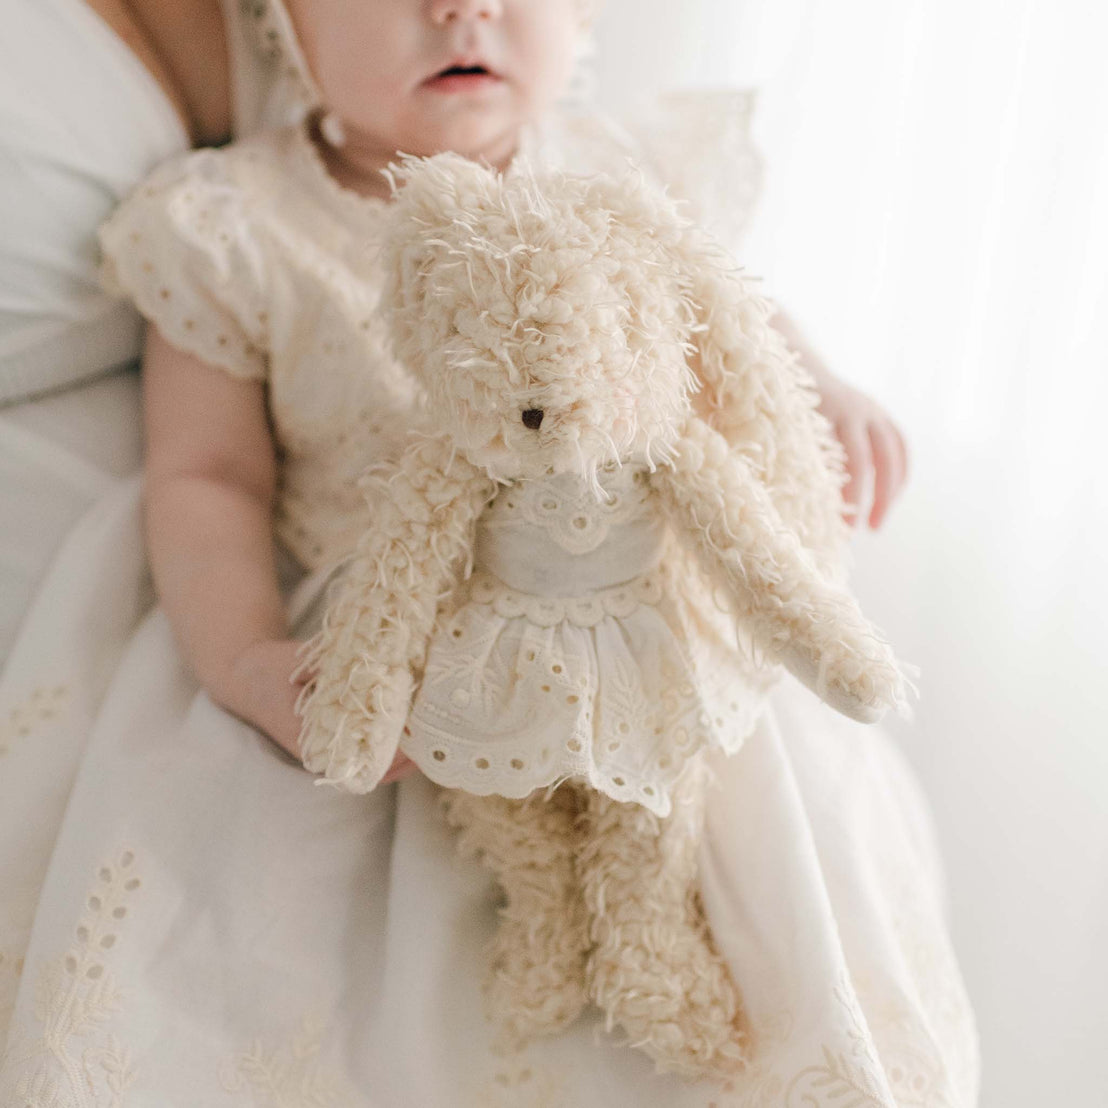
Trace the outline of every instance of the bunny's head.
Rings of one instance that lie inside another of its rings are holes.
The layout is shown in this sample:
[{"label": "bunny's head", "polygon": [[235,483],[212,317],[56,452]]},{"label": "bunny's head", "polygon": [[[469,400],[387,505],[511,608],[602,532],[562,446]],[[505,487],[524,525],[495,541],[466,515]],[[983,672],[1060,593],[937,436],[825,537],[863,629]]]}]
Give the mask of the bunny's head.
[{"label": "bunny's head", "polygon": [[684,226],[668,200],[630,175],[621,181],[514,170],[504,176],[454,154],[407,160],[394,172],[401,182],[386,251],[387,286],[383,300],[398,357],[421,380],[431,416],[451,433],[467,458],[500,481],[573,471],[587,477],[605,464],[635,460],[651,465],[668,457],[689,409],[695,382],[688,359],[695,320],[687,279],[672,252]]}]

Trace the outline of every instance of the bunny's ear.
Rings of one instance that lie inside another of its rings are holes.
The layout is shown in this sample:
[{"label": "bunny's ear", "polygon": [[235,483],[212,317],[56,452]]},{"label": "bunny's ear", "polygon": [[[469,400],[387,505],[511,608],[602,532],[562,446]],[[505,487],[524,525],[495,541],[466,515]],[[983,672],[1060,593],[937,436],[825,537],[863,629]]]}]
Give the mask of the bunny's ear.
[{"label": "bunny's ear", "polygon": [[694,371],[703,388],[697,401],[702,415],[743,455],[766,486],[786,526],[797,535],[825,572],[840,575],[848,533],[842,517],[843,451],[825,418],[816,410],[819,399],[811,377],[799,366],[781,334],[771,326],[772,307],[739,272],[724,250],[697,228],[687,224],[673,248],[675,262],[683,271],[695,321],[692,336]]}]

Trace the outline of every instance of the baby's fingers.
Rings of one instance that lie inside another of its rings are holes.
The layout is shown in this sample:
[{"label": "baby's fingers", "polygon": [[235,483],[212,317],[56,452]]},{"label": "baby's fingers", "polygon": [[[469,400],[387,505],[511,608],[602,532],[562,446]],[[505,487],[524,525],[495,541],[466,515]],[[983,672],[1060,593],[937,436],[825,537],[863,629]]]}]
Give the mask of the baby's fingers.
[{"label": "baby's fingers", "polygon": [[843,516],[852,527],[857,523],[860,498],[869,472],[872,467],[871,449],[869,440],[858,423],[844,420],[835,426],[836,433],[844,449],[846,457],[845,463],[848,479],[842,490],[842,495],[846,505]]},{"label": "baby's fingers", "polygon": [[382,779],[383,784],[389,783],[403,779],[418,769],[417,765],[398,751],[390,767]]},{"label": "baby's fingers", "polygon": [[869,526],[875,529],[880,526],[906,478],[906,451],[902,439],[894,425],[883,421],[869,424],[868,434],[872,455],[874,488],[873,501],[869,517]]},{"label": "baby's fingers", "polygon": [[900,457],[902,482],[906,483],[908,478],[909,468],[907,447],[902,434],[896,424],[891,424],[892,430],[895,436]]}]

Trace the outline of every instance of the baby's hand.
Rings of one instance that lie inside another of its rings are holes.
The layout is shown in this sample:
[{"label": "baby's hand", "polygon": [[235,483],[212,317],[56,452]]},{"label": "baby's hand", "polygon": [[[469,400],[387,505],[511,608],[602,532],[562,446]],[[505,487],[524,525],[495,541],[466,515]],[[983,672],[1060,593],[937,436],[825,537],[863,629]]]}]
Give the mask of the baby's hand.
[{"label": "baby's hand", "polygon": [[862,513],[861,500],[865,489],[872,488],[872,500],[868,517],[869,526],[875,529],[879,527],[907,478],[907,450],[901,433],[883,408],[865,394],[849,386],[832,374],[817,352],[809,346],[793,321],[785,312],[778,310],[773,322],[790,347],[799,354],[801,366],[810,373],[820,396],[819,409],[830,422],[845,451],[848,480],[842,492],[847,505],[846,519],[853,527]]},{"label": "baby's hand", "polygon": [[847,482],[842,491],[847,505],[846,518],[852,527],[863,513],[862,497],[865,489],[872,488],[872,499],[867,522],[873,530],[880,526],[892,503],[903,487],[907,477],[908,462],[906,445],[899,429],[882,407],[865,394],[827,374],[816,377],[821,398],[819,409],[830,422],[846,453]]},{"label": "baby's hand", "polygon": [[[258,642],[245,650],[235,662],[235,685],[241,692],[230,709],[260,730],[295,759],[300,762],[299,740],[301,721],[295,710],[295,703],[303,687],[310,679],[310,674],[299,675],[294,681],[291,676],[299,667],[298,651],[302,644],[290,638]],[[399,751],[381,782],[388,783],[406,777],[418,767]]]}]

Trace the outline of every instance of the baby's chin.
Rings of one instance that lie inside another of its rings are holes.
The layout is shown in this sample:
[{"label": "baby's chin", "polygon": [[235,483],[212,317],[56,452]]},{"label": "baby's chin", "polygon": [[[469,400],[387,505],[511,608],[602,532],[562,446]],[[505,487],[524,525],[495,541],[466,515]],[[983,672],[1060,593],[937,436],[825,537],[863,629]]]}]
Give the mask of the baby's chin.
[{"label": "baby's chin", "polygon": [[422,157],[429,157],[440,153],[451,152],[504,169],[518,148],[523,124],[516,113],[473,105],[458,105],[428,111],[422,118],[400,129],[395,145],[397,151]]}]

